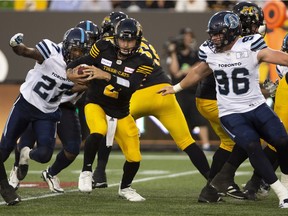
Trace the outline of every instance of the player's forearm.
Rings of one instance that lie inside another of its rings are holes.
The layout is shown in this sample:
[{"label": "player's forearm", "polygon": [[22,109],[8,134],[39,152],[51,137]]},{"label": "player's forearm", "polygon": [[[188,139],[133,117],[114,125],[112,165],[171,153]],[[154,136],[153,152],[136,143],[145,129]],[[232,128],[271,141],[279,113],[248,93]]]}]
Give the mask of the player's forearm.
[{"label": "player's forearm", "polygon": [[26,46],[22,43],[17,46],[13,47],[12,46],[13,51],[18,55],[29,58],[31,58],[38,61],[38,62],[42,62],[44,59],[43,57],[38,50],[34,48],[30,48]]},{"label": "player's forearm", "polygon": [[185,89],[198,83],[200,79],[200,78],[197,74],[192,71],[190,72],[186,75],[184,79],[181,80],[180,84],[183,89]]}]

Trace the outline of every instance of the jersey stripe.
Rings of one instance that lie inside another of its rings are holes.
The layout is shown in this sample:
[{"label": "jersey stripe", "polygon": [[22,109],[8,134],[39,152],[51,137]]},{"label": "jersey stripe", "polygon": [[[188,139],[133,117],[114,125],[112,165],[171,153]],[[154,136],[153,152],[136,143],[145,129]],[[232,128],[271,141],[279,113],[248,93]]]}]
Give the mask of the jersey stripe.
[{"label": "jersey stripe", "polygon": [[206,63],[207,56],[205,52],[203,50],[199,49],[198,56],[201,61],[205,61]]},{"label": "jersey stripe", "polygon": [[96,58],[99,54],[100,53],[98,48],[97,48],[95,44],[94,44],[91,49],[90,51],[90,55],[94,58]]},{"label": "jersey stripe", "polygon": [[260,50],[266,48],[267,48],[267,46],[263,38],[261,36],[260,38],[251,44],[251,51],[255,51]]},{"label": "jersey stripe", "polygon": [[137,73],[141,73],[147,75],[151,74],[153,69],[153,67],[145,66],[146,65],[142,65],[138,67],[136,71]]},{"label": "jersey stripe", "polygon": [[44,58],[44,59],[48,59],[51,53],[51,52],[45,41],[43,41],[39,42],[36,46],[36,47]]}]

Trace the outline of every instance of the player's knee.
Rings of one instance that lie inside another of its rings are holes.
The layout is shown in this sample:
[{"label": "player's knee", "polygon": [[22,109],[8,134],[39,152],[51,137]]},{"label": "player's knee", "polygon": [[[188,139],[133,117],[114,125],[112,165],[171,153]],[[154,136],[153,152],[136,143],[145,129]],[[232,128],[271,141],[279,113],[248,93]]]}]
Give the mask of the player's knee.
[{"label": "player's knee", "polygon": [[246,145],[246,150],[248,154],[248,155],[252,155],[256,154],[259,150],[262,151],[262,148],[260,142],[258,142],[254,141],[256,142],[251,142]]},{"label": "player's knee", "polygon": [[140,151],[138,152],[134,151],[130,151],[129,153],[128,151],[126,155],[125,153],[125,157],[128,162],[139,162],[143,159],[142,158]]},{"label": "player's knee", "polygon": [[76,153],[72,153],[65,150],[64,151],[65,157],[69,160],[71,160],[69,161],[75,160],[75,159],[79,153],[80,152]]},{"label": "player's knee", "polygon": [[68,155],[69,154],[75,155],[75,158],[80,152],[80,148],[81,142],[71,142],[64,146],[63,148],[65,152],[66,155],[66,151]]},{"label": "player's knee", "polygon": [[40,163],[47,163],[51,160],[53,153],[53,149],[51,148],[43,147],[39,147],[37,148],[30,153],[30,155],[31,159],[32,159]]},{"label": "player's knee", "polygon": [[183,151],[185,151],[186,148],[193,144],[194,146],[194,144],[197,145],[194,139],[193,138],[188,136],[188,137],[185,138],[187,139],[183,139],[180,143],[180,141],[176,142],[176,145]]},{"label": "player's knee", "polygon": [[91,134],[86,138],[86,142],[96,143],[100,143],[102,140],[104,136],[101,134],[97,133],[93,133]]}]

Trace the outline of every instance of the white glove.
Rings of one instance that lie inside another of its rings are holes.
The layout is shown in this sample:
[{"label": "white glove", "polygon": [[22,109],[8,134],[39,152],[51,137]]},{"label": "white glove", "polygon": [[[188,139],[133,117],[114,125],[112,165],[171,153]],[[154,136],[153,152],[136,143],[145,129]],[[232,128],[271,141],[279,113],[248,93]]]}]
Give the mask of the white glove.
[{"label": "white glove", "polygon": [[18,33],[14,35],[10,40],[10,46],[13,47],[17,46],[23,42],[23,40],[24,34],[22,33]]}]

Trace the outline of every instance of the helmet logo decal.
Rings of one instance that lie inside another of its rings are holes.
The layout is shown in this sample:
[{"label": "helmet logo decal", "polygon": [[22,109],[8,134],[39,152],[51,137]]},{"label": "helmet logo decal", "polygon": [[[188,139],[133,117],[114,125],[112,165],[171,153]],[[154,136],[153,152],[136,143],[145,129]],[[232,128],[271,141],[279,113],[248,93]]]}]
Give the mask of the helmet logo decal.
[{"label": "helmet logo decal", "polygon": [[226,14],[224,17],[224,21],[226,25],[227,26],[232,29],[234,29],[238,27],[239,25],[239,19],[237,15],[235,14],[234,14],[228,13],[230,14]]},{"label": "helmet logo decal", "polygon": [[240,13],[244,15],[248,15],[250,16],[255,15],[256,19],[259,20],[259,13],[260,13],[256,7],[252,6],[244,6],[240,12]]}]

